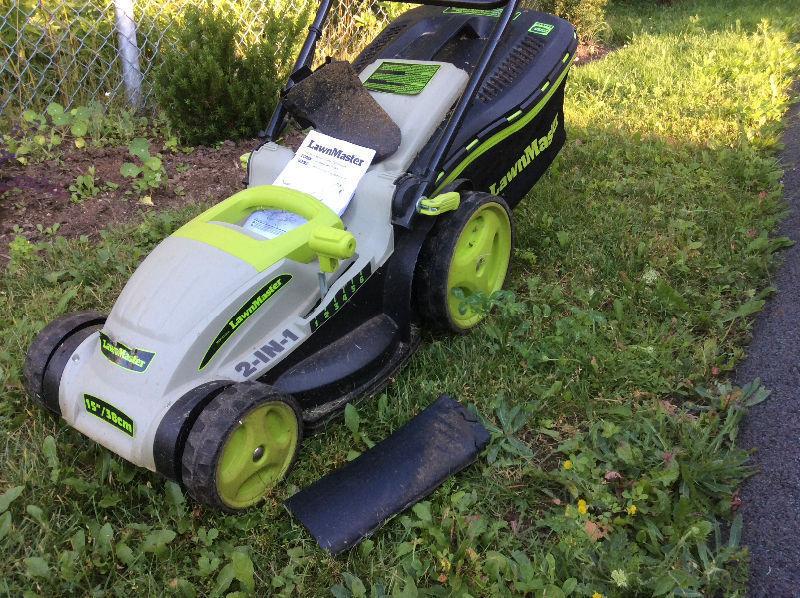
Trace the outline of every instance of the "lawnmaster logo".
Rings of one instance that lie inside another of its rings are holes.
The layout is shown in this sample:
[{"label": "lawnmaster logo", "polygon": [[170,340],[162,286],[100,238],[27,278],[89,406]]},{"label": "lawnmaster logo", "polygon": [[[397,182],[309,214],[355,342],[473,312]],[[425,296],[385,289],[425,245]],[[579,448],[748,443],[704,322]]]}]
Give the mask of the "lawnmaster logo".
[{"label": "lawnmaster logo", "polygon": [[523,153],[512,167],[503,177],[499,183],[495,183],[490,186],[490,192],[494,195],[498,195],[523,171],[543,152],[551,146],[558,124],[558,114],[552,124],[547,136],[538,139],[534,139],[525,149]]},{"label": "lawnmaster logo", "polygon": [[119,366],[132,371],[140,373],[145,371],[156,353],[129,347],[120,342],[113,342],[108,336],[101,332],[99,337],[100,339],[100,349],[104,356],[112,362]]},{"label": "lawnmaster logo", "polygon": [[270,299],[289,283],[292,277],[288,274],[281,274],[266,284],[247,301],[226,324],[217,336],[203,358],[199,367],[201,371],[231,336],[259,309]]},{"label": "lawnmaster logo", "polygon": [[312,150],[335,158],[343,161],[352,163],[357,166],[362,166],[364,161],[363,159],[359,158],[352,154],[348,154],[344,152],[339,148],[335,147],[328,147],[318,144],[312,138],[308,143],[307,147]]}]

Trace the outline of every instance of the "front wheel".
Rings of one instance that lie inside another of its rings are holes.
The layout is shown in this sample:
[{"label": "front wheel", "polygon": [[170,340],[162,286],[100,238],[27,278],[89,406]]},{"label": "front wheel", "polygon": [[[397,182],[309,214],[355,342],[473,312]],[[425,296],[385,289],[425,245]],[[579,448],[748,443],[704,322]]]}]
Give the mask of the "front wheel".
[{"label": "front wheel", "polygon": [[300,410],[294,398],[279,393],[269,386],[258,382],[244,382],[227,388],[215,397],[203,410],[193,425],[186,442],[182,459],[182,480],[190,495],[198,501],[231,512],[241,510],[256,504],[283,478],[295,460],[302,437],[302,419]]},{"label": "front wheel", "polygon": [[461,204],[457,210],[439,216],[434,228],[424,245],[418,262],[415,280],[415,304],[420,315],[428,324],[437,328],[462,333],[477,325],[485,315],[469,306],[468,297],[478,294],[488,296],[502,288],[508,271],[514,236],[513,223],[510,210],[503,199],[481,192],[462,193]]},{"label": "front wheel", "polygon": [[82,311],[59,317],[40,331],[28,349],[23,371],[24,384],[28,395],[36,404],[56,415],[60,415],[58,392],[61,376],[68,359],[81,343],[90,335],[101,328],[107,317],[95,311]]}]

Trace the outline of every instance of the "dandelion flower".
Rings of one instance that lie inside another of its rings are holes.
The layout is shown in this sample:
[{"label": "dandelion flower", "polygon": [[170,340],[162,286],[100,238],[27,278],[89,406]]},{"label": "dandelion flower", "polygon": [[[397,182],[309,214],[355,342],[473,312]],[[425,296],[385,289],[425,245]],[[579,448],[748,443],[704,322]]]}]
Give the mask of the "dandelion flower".
[{"label": "dandelion flower", "polygon": [[631,505],[627,507],[627,511],[628,515],[633,516],[638,512],[638,509],[636,505]]},{"label": "dandelion flower", "polygon": [[604,595],[598,592],[594,592],[592,596],[592,598],[604,598]]},{"label": "dandelion flower", "polygon": [[567,460],[563,462],[563,469],[567,470],[571,470],[573,468],[573,464],[571,460]]},{"label": "dandelion flower", "polygon": [[585,500],[581,499],[577,502],[577,506],[578,510],[581,515],[584,515],[588,513],[588,506]]}]

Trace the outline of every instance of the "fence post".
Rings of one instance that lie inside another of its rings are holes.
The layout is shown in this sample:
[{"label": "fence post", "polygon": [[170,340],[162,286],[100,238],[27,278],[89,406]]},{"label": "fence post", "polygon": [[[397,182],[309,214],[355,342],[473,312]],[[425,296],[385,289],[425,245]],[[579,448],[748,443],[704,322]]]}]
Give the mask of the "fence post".
[{"label": "fence post", "polygon": [[141,106],[142,100],[142,74],[140,66],[140,54],[137,41],[136,24],[134,20],[133,0],[114,0],[116,20],[116,26],[118,34],[118,53],[122,64],[123,80],[128,101],[133,108],[138,110]]}]

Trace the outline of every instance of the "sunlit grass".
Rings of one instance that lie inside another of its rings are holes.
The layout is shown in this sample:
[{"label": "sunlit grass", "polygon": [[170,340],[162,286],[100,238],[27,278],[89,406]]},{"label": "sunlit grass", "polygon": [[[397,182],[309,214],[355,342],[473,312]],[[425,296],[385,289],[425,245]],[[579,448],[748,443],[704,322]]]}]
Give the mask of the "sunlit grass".
[{"label": "sunlit grass", "polygon": [[[71,288],[78,292],[65,309],[109,308],[125,279],[149,249],[190,213],[156,216],[137,229],[116,229],[100,242],[55,240],[35,250],[20,241],[11,250],[15,259],[0,284],[0,373],[5,387],[0,409],[0,493],[21,485],[21,492],[0,517],[0,593],[79,594],[205,594],[252,589],[239,552],[254,562],[256,594],[322,596],[374,595],[542,595],[666,595],[678,586],[690,595],[743,595],[743,554],[736,543],[717,531],[731,519],[731,492],[746,473],[743,455],[730,444],[746,404],[764,397],[752,388],[745,395],[717,384],[741,357],[747,338],[746,316],[767,296],[773,253],[784,241],[770,238],[782,213],[779,166],[773,156],[798,59],[783,5],[740,0],[729,11],[747,25],[726,26],[718,3],[695,2],[650,12],[654,19],[626,25],[627,46],[603,60],[575,70],[568,86],[566,114],[570,140],[550,172],[517,210],[518,242],[508,294],[486,324],[466,337],[431,337],[381,398],[360,405],[361,431],[375,441],[386,436],[444,391],[476,406],[493,428],[493,443],[477,464],[451,480],[411,512],[393,520],[362,546],[338,560],[324,554],[280,505],[286,497],[343,463],[350,449],[366,449],[343,424],[307,440],[298,466],[263,506],[237,518],[194,510],[172,484],[128,465],[36,409],[24,398],[20,381],[23,354],[35,331],[55,315],[55,306]],[[615,9],[613,25],[635,13]],[[775,26],[758,25],[773,10]]]}]

